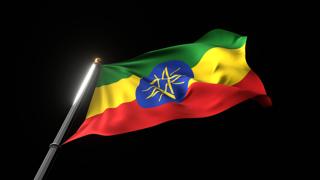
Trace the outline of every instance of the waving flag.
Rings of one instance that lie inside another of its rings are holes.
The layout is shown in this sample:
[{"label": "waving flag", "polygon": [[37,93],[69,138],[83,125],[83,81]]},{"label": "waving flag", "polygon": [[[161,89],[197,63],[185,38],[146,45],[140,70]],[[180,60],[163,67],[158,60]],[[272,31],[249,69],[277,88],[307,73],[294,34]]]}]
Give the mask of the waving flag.
[{"label": "waving flag", "polygon": [[129,60],[117,63],[102,65],[99,76],[89,108],[86,119],[76,133],[65,142],[68,142],[87,135],[94,134],[109,136],[138,130],[154,126],[174,119],[191,118],[198,118],[211,116],[221,112],[239,103],[251,98],[255,98],[265,105],[271,105],[271,101],[266,94],[264,87],[258,76],[251,70],[246,61],[245,54],[246,37],[230,32],[223,30],[217,29],[208,33],[194,43],[175,46],[149,52]]}]

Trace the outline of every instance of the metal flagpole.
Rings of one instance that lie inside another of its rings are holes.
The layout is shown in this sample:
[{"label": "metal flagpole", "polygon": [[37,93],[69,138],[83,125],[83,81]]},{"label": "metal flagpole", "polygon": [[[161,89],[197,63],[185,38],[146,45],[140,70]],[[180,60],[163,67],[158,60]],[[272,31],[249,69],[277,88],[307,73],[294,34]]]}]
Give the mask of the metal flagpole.
[{"label": "metal flagpole", "polygon": [[34,179],[35,180],[42,180],[56,152],[60,145],[62,140],[76,111],[87,88],[87,86],[90,81],[91,80],[97,66],[100,66],[101,60],[100,58],[96,58],[90,68],[81,85],[79,90],[78,91],[72,106],[69,111],[63,123],[54,140],[49,146],[49,149],[46,156],[43,161]]}]

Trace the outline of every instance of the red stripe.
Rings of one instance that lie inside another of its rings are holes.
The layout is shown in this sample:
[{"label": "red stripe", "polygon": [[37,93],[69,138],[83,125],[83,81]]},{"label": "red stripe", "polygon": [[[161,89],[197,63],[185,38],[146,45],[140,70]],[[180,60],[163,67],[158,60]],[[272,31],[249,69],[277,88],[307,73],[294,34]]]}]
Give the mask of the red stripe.
[{"label": "red stripe", "polygon": [[64,143],[66,143],[81,137],[91,134],[95,134],[107,136],[125,133],[142,129],[154,126],[171,120],[185,118],[197,118],[210,116],[221,112],[247,99],[259,96],[263,98],[266,105],[270,104],[271,102],[266,95],[266,93],[262,83],[258,77],[254,72],[250,71],[242,81],[233,86],[228,86],[216,84],[211,84],[199,82],[193,83],[189,88],[185,99],[180,103],[169,103],[152,108],[143,108],[135,101],[122,104],[116,108],[108,109],[103,113],[86,119],[77,132]]}]

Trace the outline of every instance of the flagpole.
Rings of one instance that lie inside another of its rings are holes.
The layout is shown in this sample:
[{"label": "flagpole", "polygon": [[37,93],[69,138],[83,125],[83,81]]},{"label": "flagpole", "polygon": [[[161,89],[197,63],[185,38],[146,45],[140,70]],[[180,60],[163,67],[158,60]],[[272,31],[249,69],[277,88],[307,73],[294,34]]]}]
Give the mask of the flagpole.
[{"label": "flagpole", "polygon": [[100,58],[96,58],[90,68],[81,85],[78,91],[72,106],[69,111],[53,142],[49,145],[49,149],[39,169],[38,170],[34,180],[42,180],[54,156],[57,150],[60,146],[62,140],[67,130],[76,111],[79,106],[79,105],[84,94],[88,87],[88,85],[94,74],[95,70],[96,69],[100,69],[96,67],[99,67],[101,63],[101,59]]}]

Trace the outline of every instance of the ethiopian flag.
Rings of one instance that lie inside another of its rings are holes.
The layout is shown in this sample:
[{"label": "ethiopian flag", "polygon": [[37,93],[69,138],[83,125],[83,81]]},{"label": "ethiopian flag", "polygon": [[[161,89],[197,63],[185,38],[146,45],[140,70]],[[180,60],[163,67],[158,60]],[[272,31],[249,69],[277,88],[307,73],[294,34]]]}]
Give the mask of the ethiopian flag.
[{"label": "ethiopian flag", "polygon": [[109,136],[130,132],[154,126],[174,119],[191,118],[198,118],[212,116],[246,100],[254,98],[265,105],[271,105],[271,101],[268,97],[261,81],[257,75],[251,70],[246,61],[245,56],[246,37],[225,30],[217,29],[206,34],[194,43],[179,45],[149,52],[129,60],[117,63],[102,65],[91,102],[87,114],[86,119],[76,133],[65,142],[68,142],[87,135],[94,134]]}]

